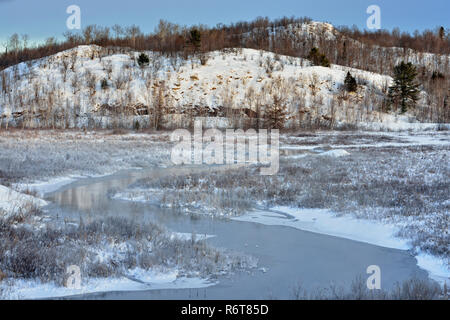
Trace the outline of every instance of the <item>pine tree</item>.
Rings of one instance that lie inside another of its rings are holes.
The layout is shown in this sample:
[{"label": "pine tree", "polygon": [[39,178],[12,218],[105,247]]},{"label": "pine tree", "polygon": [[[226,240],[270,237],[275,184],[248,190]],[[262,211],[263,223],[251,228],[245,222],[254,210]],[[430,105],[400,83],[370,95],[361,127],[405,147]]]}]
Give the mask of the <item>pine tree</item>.
[{"label": "pine tree", "polygon": [[445,30],[443,26],[442,25],[439,29],[439,38],[442,40],[444,40],[445,36]]},{"label": "pine tree", "polygon": [[138,58],[138,63],[140,67],[142,67],[148,65],[150,61],[148,56],[146,54],[142,53],[141,53]]},{"label": "pine tree", "polygon": [[101,82],[101,86],[102,90],[105,90],[109,88],[109,85],[107,79],[102,79]]},{"label": "pine tree", "polygon": [[349,92],[356,92],[357,90],[357,83],[355,78],[348,72],[344,81],[345,89]]},{"label": "pine tree", "polygon": [[416,68],[410,63],[402,62],[394,67],[394,83],[389,89],[389,95],[390,103],[396,106],[396,107],[401,106],[401,112],[404,113],[410,108],[413,108],[419,98],[418,96],[419,92],[419,85],[415,81],[417,74]]},{"label": "pine tree", "polygon": [[138,120],[135,121],[133,126],[135,131],[139,131],[140,129],[140,124]]},{"label": "pine tree", "polygon": [[432,81],[440,80],[444,80],[445,78],[444,74],[440,73],[442,72],[437,71],[433,71],[431,78]]},{"label": "pine tree", "polygon": [[330,67],[330,65],[329,61],[325,55],[320,52],[318,48],[314,47],[315,48],[312,48],[307,58],[311,61],[313,65],[317,66]]},{"label": "pine tree", "polygon": [[189,42],[194,46],[195,50],[198,50],[200,48],[201,44],[201,34],[199,30],[198,29],[194,29],[190,31],[190,37]]}]

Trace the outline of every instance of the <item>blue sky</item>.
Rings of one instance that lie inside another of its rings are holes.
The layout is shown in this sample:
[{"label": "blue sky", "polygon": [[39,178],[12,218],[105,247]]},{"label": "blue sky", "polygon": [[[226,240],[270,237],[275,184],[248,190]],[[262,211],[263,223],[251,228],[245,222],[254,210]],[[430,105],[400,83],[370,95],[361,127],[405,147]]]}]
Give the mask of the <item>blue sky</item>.
[{"label": "blue sky", "polygon": [[397,26],[403,31],[409,31],[431,29],[442,25],[449,29],[450,1],[446,0],[329,0],[219,0],[158,0],[111,0],[107,1],[101,0],[0,0],[0,47],[8,36],[14,33],[29,35],[31,42],[40,41],[50,36],[61,38],[66,29],[66,21],[68,17],[66,10],[68,6],[74,4],[80,6],[82,17],[82,27],[91,24],[110,26],[117,23],[123,26],[134,24],[139,25],[144,32],[153,31],[160,18],[183,25],[204,24],[213,26],[219,23],[227,23],[253,19],[258,16],[267,16],[272,19],[284,16],[308,16],[315,20],[330,22],[335,25],[356,25],[361,28],[365,28],[368,15],[365,11],[369,5],[375,4],[381,8],[381,28],[390,30]]}]

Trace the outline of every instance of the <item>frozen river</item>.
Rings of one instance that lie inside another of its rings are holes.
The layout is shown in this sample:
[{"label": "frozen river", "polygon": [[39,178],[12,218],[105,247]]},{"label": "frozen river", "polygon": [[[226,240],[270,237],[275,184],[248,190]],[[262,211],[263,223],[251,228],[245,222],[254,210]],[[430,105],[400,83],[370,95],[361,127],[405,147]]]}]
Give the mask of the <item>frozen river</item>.
[{"label": "frozen river", "polygon": [[173,231],[177,232],[215,235],[206,241],[213,246],[225,248],[251,255],[258,259],[258,268],[248,272],[243,272],[218,278],[216,285],[199,289],[176,289],[110,292],[88,294],[81,297],[91,299],[286,299],[292,298],[293,290],[300,281],[304,289],[313,289],[319,287],[329,287],[330,283],[348,288],[356,277],[361,276],[365,282],[367,278],[366,270],[369,265],[378,265],[381,269],[381,281],[382,289],[391,289],[395,283],[412,278],[427,278],[427,273],[418,267],[416,259],[407,251],[382,247],[356,241],[300,230],[286,226],[267,225],[227,219],[215,219],[208,217],[190,217],[168,209],[162,209],[156,205],[112,199],[108,196],[112,190],[121,190],[140,179],[190,170],[200,170],[195,168],[185,169],[156,169],[123,171],[107,177],[82,179],[46,196],[52,202],[51,211],[59,217],[71,217],[77,220],[80,215],[87,216],[106,215],[131,217],[145,221],[155,221]]}]

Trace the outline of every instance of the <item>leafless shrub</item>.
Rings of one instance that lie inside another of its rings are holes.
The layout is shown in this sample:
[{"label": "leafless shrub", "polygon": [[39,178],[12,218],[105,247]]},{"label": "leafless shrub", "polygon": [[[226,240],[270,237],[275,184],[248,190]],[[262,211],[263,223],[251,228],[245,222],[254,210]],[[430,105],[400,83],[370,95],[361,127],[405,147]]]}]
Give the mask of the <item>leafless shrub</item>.
[{"label": "leafless shrub", "polygon": [[71,68],[72,72],[75,72],[75,67],[77,62],[77,58],[78,54],[76,50],[73,50],[70,55],[70,70]]},{"label": "leafless shrub", "polygon": [[275,68],[275,62],[272,58],[268,56],[265,61],[264,67],[265,65],[265,70],[268,75],[272,74]]},{"label": "leafless shrub", "polygon": [[209,59],[209,55],[205,53],[201,53],[203,54],[200,54],[199,59],[202,66],[205,66],[207,63]]},{"label": "leafless shrub", "polygon": [[86,70],[85,75],[86,86],[89,88],[91,95],[93,95],[95,93],[97,82],[96,76],[89,70]]},{"label": "leafless shrub", "polygon": [[442,291],[438,284],[433,282],[419,279],[412,279],[397,285],[391,293],[391,298],[395,300],[433,300],[441,297]]},{"label": "leafless shrub", "polygon": [[111,78],[113,71],[113,66],[111,61],[107,61],[102,64],[104,64],[104,68],[108,76],[108,79],[112,79]]},{"label": "leafless shrub", "polygon": [[79,78],[77,74],[78,73],[74,73],[74,74],[71,80],[71,85],[73,89],[73,93],[75,94],[78,90],[79,92],[79,85],[80,87]]},{"label": "leafless shrub", "polygon": [[[147,269],[157,267],[163,267],[167,268],[176,267],[183,269],[186,274],[195,273],[207,276],[221,272],[246,268],[254,266],[252,260],[244,256],[213,249],[201,241],[188,241],[172,239],[168,232],[153,224],[144,224],[125,218],[107,218],[86,222],[80,218],[79,223],[67,225],[63,227],[48,223],[43,230],[35,230],[19,225],[14,227],[8,222],[0,220],[0,268],[7,278],[32,279],[38,279],[43,282],[52,281],[59,285],[64,285],[66,267],[73,265],[79,266],[85,277],[107,278],[120,276],[126,273],[132,265]],[[98,250],[114,250],[111,243],[127,243],[128,247],[134,252],[136,259],[130,259],[130,255],[121,255],[118,251],[109,259],[97,259]]]},{"label": "leafless shrub", "polygon": [[120,90],[124,89],[127,82],[127,79],[125,75],[121,72],[120,72],[114,80],[114,82],[116,89]]},{"label": "leafless shrub", "polygon": [[67,77],[67,73],[69,66],[69,62],[70,62],[66,57],[62,57],[61,62],[61,69],[63,76],[63,81],[65,84]]}]

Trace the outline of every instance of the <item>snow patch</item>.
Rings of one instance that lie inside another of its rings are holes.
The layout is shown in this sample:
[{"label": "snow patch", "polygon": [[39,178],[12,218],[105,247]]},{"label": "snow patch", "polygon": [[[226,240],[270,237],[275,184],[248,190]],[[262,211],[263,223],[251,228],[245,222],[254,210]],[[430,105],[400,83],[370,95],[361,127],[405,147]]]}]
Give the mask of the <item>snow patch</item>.
[{"label": "snow patch", "polygon": [[5,290],[7,299],[37,299],[54,298],[75,295],[115,291],[139,291],[152,290],[173,289],[204,288],[217,284],[209,280],[196,277],[189,278],[187,277],[179,277],[178,270],[158,271],[160,270],[145,270],[138,268],[129,271],[127,275],[119,278],[107,279],[90,279],[84,283],[80,289],[76,289],[61,287],[53,283],[42,283],[36,280],[26,280],[22,279],[15,281],[10,287],[3,283],[0,285]]},{"label": "snow patch", "polygon": [[47,202],[43,200],[30,195],[24,194],[16,191],[4,186],[0,185],[0,211],[4,211],[9,214],[12,214],[17,212],[26,206],[29,205],[40,207],[47,205]]},{"label": "snow patch", "polygon": [[31,183],[22,183],[16,185],[19,190],[30,190],[36,192],[40,195],[44,195],[58,190],[59,189],[64,186],[72,183],[82,177],[78,176],[69,176],[65,177],[60,177],[54,178],[44,181],[39,181]]},{"label": "snow patch", "polygon": [[195,241],[202,241],[211,238],[215,237],[215,235],[201,234],[186,233],[174,232],[171,236],[171,240],[175,239],[185,241],[190,241],[193,239],[195,239]]},{"label": "snow patch", "polygon": [[350,153],[345,150],[341,149],[336,149],[338,150],[332,150],[318,154],[321,156],[338,157],[340,157],[350,155]]},{"label": "snow patch", "polygon": [[450,270],[443,259],[440,259],[434,256],[424,253],[419,253],[416,257],[417,261],[417,265],[428,272],[430,278],[438,282],[442,285],[445,283],[450,286]]},{"label": "snow patch", "polygon": [[302,209],[286,207],[275,207],[268,211],[253,211],[243,216],[231,218],[240,221],[255,222],[267,225],[276,225],[289,226],[300,230],[339,237],[385,247],[405,250],[409,248],[407,241],[399,239],[394,236],[398,230],[394,225],[375,223],[371,221],[358,219],[346,216],[335,216],[331,211],[324,209]]}]

